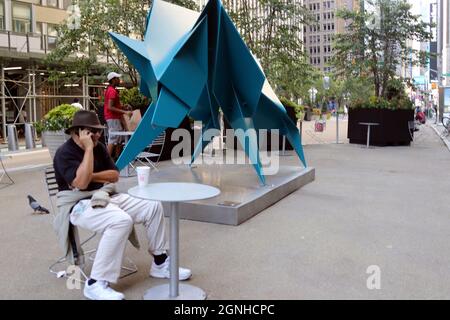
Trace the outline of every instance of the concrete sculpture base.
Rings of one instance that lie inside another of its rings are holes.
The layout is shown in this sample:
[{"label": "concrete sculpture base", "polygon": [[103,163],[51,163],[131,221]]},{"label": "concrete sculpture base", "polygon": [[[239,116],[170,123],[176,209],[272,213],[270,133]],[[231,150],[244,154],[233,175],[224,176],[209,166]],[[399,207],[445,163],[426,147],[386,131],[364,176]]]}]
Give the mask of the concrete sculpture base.
[{"label": "concrete sculpture base", "polygon": [[[247,165],[201,165],[190,167],[186,165],[160,167],[159,172],[153,171],[150,177],[150,183],[165,182],[193,182],[206,184],[218,187],[221,191],[220,196],[211,199],[179,204],[180,218],[184,219],[230,225],[238,225],[249,219],[315,179],[315,169],[311,167],[305,169],[294,166],[281,166],[277,175],[267,177],[267,186],[260,186],[251,166]],[[123,179],[119,190],[124,191],[137,184],[136,177]],[[164,212],[169,212],[168,205],[164,204]]]}]

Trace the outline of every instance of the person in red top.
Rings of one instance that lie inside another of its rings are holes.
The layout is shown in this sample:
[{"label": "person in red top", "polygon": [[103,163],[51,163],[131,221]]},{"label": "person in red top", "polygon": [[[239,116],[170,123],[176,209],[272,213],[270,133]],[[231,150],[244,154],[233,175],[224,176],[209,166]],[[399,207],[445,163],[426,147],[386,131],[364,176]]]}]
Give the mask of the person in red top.
[{"label": "person in red top", "polygon": [[[109,84],[105,92],[104,101],[104,117],[107,123],[108,131],[123,131],[122,120],[122,116],[126,114],[131,116],[133,112],[125,109],[130,107],[128,106],[122,106],[120,102],[120,98],[118,90],[116,88],[120,83],[120,79],[121,75],[114,72],[110,72],[107,77]],[[112,155],[115,146],[122,142],[121,136],[114,135],[108,134],[108,142],[107,149],[109,154]]]}]

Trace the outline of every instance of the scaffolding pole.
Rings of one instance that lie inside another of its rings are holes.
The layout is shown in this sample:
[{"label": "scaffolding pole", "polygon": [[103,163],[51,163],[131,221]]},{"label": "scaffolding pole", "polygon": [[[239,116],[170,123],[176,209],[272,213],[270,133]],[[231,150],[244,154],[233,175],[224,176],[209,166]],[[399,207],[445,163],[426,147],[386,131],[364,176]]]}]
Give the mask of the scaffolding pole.
[{"label": "scaffolding pole", "polygon": [[[42,94],[42,86],[48,81],[39,77],[38,72],[48,72],[45,70],[41,70],[34,64],[30,64],[22,70],[28,74],[20,73],[20,77],[12,79],[4,69],[5,65],[0,64],[1,106],[1,115],[0,119],[2,122],[1,127],[3,138],[6,142],[7,136],[7,105],[9,101],[15,109],[13,108],[12,112],[18,111],[17,115],[12,123],[16,123],[20,117],[20,113],[25,109],[28,113],[27,122],[35,122],[39,121],[38,110],[42,113],[43,109],[42,99],[49,99],[49,104],[47,108],[53,108],[57,103],[57,99],[79,98],[80,94],[72,94],[67,95],[59,93],[59,83],[58,78],[51,84],[49,83],[48,94]],[[89,85],[89,74],[83,74],[81,78],[82,82],[82,98],[83,104],[86,109],[91,110],[92,106],[89,104],[96,102],[100,97],[90,97],[90,88],[105,88],[104,84],[97,84],[93,78],[93,84]],[[13,94],[12,89],[20,88],[26,91],[26,94]],[[16,101],[21,101],[17,105]]]},{"label": "scaffolding pole", "polygon": [[87,105],[86,104],[86,75],[83,74],[82,79],[82,86],[83,102],[83,107],[87,109],[89,109]]},{"label": "scaffolding pole", "polygon": [[[32,93],[33,84],[32,83],[32,75],[33,69],[31,68],[29,69],[28,70],[28,88],[27,95],[28,97],[30,93]],[[30,119],[34,119],[34,115],[32,113],[31,102],[29,98],[28,100],[28,104],[30,113],[29,114]],[[16,122],[18,117],[19,118],[23,108],[25,108],[25,106],[27,99],[25,99],[24,103],[20,109],[18,111],[18,115],[15,122]]]},{"label": "scaffolding pole", "polygon": [[2,115],[2,135],[5,142],[6,140],[6,112],[5,93],[4,73],[4,67],[5,66],[1,65],[1,95]]},{"label": "scaffolding pole", "polygon": [[[36,68],[37,67],[33,66],[32,81],[32,100],[33,114],[33,118],[30,117],[30,120],[32,120],[32,122],[37,122],[37,115],[36,96]],[[31,110],[31,105],[30,107],[30,112]],[[30,113],[31,115],[31,112]]]}]

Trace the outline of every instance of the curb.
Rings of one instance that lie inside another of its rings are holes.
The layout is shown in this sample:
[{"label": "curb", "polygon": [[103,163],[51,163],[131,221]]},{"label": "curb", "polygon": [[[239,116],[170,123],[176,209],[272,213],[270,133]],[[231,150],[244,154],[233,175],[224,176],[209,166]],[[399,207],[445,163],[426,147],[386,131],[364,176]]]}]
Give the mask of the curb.
[{"label": "curb", "polygon": [[450,142],[444,137],[440,134],[435,125],[431,125],[431,127],[442,141],[443,141],[449,151],[450,151]]}]

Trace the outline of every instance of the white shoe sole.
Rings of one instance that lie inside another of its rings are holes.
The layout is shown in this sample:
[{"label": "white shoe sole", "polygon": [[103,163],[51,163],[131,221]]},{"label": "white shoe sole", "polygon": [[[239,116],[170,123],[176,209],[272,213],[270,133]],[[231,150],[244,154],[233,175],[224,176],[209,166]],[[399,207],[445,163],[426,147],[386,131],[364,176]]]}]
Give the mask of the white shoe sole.
[{"label": "white shoe sole", "polygon": [[[102,300],[106,300],[104,299],[96,299],[88,293],[87,294],[84,290],[83,293],[84,297],[90,300],[95,300],[93,301]],[[115,300],[123,300],[125,299],[124,295],[121,299],[107,299],[112,301]]]},{"label": "white shoe sole", "polygon": [[[150,277],[162,279],[170,279],[170,276],[166,276],[161,274],[151,273],[150,272]],[[191,279],[192,274],[193,273],[189,274],[186,278],[186,276],[181,278],[179,274],[179,281],[184,281],[189,279],[190,277]]]}]

